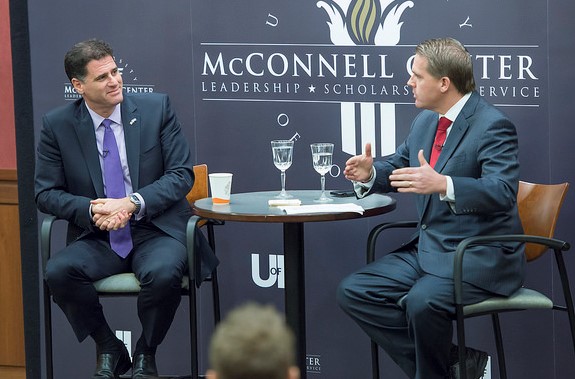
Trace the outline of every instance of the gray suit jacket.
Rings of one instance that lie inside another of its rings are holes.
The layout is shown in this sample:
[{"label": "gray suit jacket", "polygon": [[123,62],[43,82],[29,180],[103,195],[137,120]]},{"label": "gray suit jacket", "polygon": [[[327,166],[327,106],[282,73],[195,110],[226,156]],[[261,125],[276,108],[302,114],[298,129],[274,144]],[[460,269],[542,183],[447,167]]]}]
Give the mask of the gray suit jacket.
[{"label": "gray suit jacket", "polygon": [[[474,92],[454,122],[446,143],[435,166],[436,172],[452,177],[456,201],[452,204],[440,200],[438,194],[418,195],[416,200],[419,219],[418,231],[408,243],[417,243],[420,263],[424,271],[442,277],[452,278],[454,251],[461,240],[471,236],[523,233],[516,203],[519,176],[518,143],[515,127],[504,115]],[[509,295],[521,286],[524,276],[525,261],[522,244],[511,243],[472,247],[463,258],[464,281],[498,294]],[[425,109],[415,118],[406,141],[386,161],[373,163],[377,171],[376,181],[370,192],[390,192],[395,190],[390,185],[388,177],[395,168],[419,166],[418,151],[423,148],[425,157],[429,160],[438,118],[437,113]]]},{"label": "gray suit jacket", "polygon": [[[193,167],[189,146],[172,109],[168,96],[160,94],[130,95],[125,94],[121,109],[128,163],[133,189],[144,198],[146,206],[146,217],[139,222],[149,222],[185,245],[186,241],[186,222],[193,213],[185,197],[194,183]],[[69,221],[69,234],[79,238],[98,231],[94,226],[88,212],[90,200],[105,197],[102,175],[97,148],[93,122],[83,100],[77,101],[49,112],[43,117],[43,126],[37,150],[37,160],[35,182],[36,203],[41,211]],[[206,258],[209,268],[215,267],[216,260],[200,233],[196,233],[202,240],[197,241],[198,248],[202,249],[202,256]]]}]

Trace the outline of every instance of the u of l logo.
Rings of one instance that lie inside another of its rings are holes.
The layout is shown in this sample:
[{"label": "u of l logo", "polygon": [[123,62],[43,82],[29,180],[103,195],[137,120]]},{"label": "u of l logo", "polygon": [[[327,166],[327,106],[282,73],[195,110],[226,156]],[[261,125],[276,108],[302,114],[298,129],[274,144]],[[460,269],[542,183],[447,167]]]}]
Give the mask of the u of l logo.
[{"label": "u of l logo", "polygon": [[277,281],[278,288],[285,288],[284,263],[284,255],[269,254],[269,263],[268,268],[263,270],[269,273],[267,279],[262,279],[260,275],[260,256],[259,254],[251,253],[252,273],[252,278],[255,284],[260,287],[267,288],[273,286]]}]

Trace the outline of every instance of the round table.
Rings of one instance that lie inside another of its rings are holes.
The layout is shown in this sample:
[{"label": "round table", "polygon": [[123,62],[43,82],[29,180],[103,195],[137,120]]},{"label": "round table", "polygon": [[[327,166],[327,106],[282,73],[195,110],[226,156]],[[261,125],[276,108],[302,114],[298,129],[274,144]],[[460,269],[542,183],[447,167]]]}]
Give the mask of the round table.
[{"label": "round table", "polygon": [[[269,206],[268,201],[275,198],[277,191],[255,192],[232,194],[229,204],[213,204],[211,198],[200,199],[193,204],[193,212],[200,217],[226,221],[276,223],[283,223],[285,278],[285,304],[286,320],[296,336],[297,362],[301,372],[301,379],[306,378],[305,280],[304,257],[304,222],[320,222],[355,219],[375,216],[394,211],[397,202],[392,198],[385,195],[375,194],[359,199],[352,197],[332,197],[333,201],[328,204],[338,204],[353,203],[362,206],[365,213],[347,212],[311,213],[289,215],[278,207]],[[320,204],[313,201],[320,196],[320,191],[314,190],[299,190],[287,192],[295,199],[301,200],[301,205]]]}]

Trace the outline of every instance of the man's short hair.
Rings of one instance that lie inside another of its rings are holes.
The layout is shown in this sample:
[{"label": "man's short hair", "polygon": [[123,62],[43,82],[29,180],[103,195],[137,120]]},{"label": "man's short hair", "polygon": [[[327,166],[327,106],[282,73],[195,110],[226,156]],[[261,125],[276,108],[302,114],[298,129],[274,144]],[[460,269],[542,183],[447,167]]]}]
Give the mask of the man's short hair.
[{"label": "man's short hair", "polygon": [[426,58],[428,65],[427,70],[434,78],[448,77],[460,93],[465,94],[475,90],[475,84],[471,56],[464,46],[458,41],[452,38],[442,38],[438,39],[431,39],[421,42],[416,48],[416,54]]},{"label": "man's short hair", "polygon": [[84,81],[87,74],[87,64],[93,60],[99,60],[108,56],[113,57],[113,50],[109,44],[104,41],[95,39],[91,39],[75,44],[66,54],[64,60],[65,71],[70,81],[75,78],[81,81]]},{"label": "man's short hair", "polygon": [[218,324],[212,338],[209,351],[211,368],[216,371],[219,379],[287,379],[289,367],[295,365],[295,340],[293,334],[286,324],[284,319],[272,305],[265,306],[253,303],[248,303],[231,311],[224,321]]}]

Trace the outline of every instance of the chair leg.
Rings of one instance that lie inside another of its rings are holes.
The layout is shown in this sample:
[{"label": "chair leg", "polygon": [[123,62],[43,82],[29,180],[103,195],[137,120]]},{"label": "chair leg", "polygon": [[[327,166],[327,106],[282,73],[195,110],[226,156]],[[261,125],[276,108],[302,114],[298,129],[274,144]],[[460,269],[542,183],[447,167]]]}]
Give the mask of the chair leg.
[{"label": "chair leg", "polygon": [[457,336],[458,347],[459,373],[459,379],[467,379],[466,364],[466,356],[465,333],[464,324],[463,305],[456,305],[456,314]]},{"label": "chair leg", "polygon": [[507,379],[506,370],[506,364],[501,331],[500,323],[499,318],[497,313],[492,313],[492,324],[495,337],[496,345],[500,375],[500,379]]},{"label": "chair leg", "polygon": [[562,253],[560,250],[555,250],[555,256],[560,277],[565,301],[565,307],[568,314],[572,339],[573,343],[574,353],[575,351],[575,314],[574,305],[569,283],[568,277]]},{"label": "chair leg", "polygon": [[198,349],[198,344],[197,311],[197,299],[196,288],[193,282],[194,281],[190,281],[189,300],[190,326],[191,352],[191,379],[199,379]]},{"label": "chair leg", "polygon": [[499,365],[499,379],[507,379],[507,367],[505,364],[505,352],[503,349],[503,337],[501,333],[501,325],[499,321],[499,315],[496,313],[491,313],[491,321],[493,325],[493,333],[495,336],[495,345],[497,349],[497,362]]},{"label": "chair leg", "polygon": [[371,345],[371,349],[372,369],[372,375],[373,379],[379,379],[379,366],[378,349],[378,345],[374,342],[372,340]]},{"label": "chair leg", "polygon": [[219,288],[217,274],[217,269],[214,269],[214,270],[212,274],[212,295],[213,305],[214,321],[216,325],[220,322],[221,318],[220,300],[219,295]]},{"label": "chair leg", "polygon": [[43,282],[44,290],[44,316],[45,338],[45,354],[46,376],[47,379],[53,379],[53,361],[52,338],[52,328],[51,305],[51,297],[50,292],[47,285],[45,281]]},{"label": "chair leg", "polygon": [[[214,318],[215,324],[219,323],[221,319],[220,299],[219,294],[219,289],[217,273],[217,268],[211,273],[212,289],[213,308]],[[214,229],[212,224],[207,224],[208,237],[208,241],[210,246],[215,255],[216,250]]]}]

